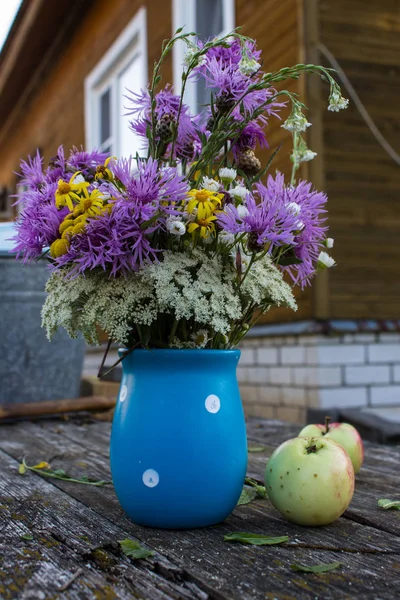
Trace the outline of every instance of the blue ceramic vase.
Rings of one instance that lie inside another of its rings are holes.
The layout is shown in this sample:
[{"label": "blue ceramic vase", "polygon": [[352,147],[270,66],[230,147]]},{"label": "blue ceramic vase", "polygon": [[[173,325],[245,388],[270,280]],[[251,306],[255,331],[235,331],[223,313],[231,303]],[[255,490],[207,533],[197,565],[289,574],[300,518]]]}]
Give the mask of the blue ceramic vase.
[{"label": "blue ceramic vase", "polygon": [[158,528],[192,528],[208,526],[223,521],[234,509],[240,496],[246,474],[247,458],[247,446],[244,416],[236,376],[236,368],[241,352],[237,350],[167,350],[135,350],[123,360],[123,375],[112,427],[110,458],[113,483],[118,498],[124,510],[135,523]]}]

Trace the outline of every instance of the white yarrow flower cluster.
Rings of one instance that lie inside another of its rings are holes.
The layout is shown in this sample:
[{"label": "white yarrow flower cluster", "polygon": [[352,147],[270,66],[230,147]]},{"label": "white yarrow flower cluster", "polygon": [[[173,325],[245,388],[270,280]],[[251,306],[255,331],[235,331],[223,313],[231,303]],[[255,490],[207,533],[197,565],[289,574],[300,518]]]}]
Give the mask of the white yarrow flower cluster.
[{"label": "white yarrow flower cluster", "polygon": [[304,115],[298,108],[297,110],[294,110],[287,120],[280,126],[283,128],[293,133],[298,133],[306,131],[307,128],[311,126],[311,123],[307,121],[306,117]]},{"label": "white yarrow flower cluster", "polygon": [[340,90],[334,90],[331,95],[330,94],[329,101],[328,110],[334,112],[338,112],[347,108],[349,103],[349,100],[345,98],[341,95]]},{"label": "white yarrow flower cluster", "polygon": [[[282,274],[273,264],[268,256],[254,263],[245,278],[239,294],[235,285],[237,273],[234,261],[227,263],[218,255],[211,256],[198,248],[190,252],[165,251],[162,261],[145,267],[138,272],[121,277],[111,278],[104,272],[92,272],[72,277],[69,270],[53,271],[46,285],[47,297],[42,310],[42,322],[50,339],[59,326],[65,328],[71,337],[76,337],[81,331],[88,343],[99,343],[98,334],[99,329],[107,333],[110,338],[122,344],[132,345],[132,332],[141,326],[149,326],[166,316],[178,321],[183,320],[195,323],[197,327],[190,341],[182,342],[174,338],[168,342],[171,347],[205,347],[210,339],[210,331],[224,339],[229,339],[232,323],[240,321],[250,302],[259,306],[264,312],[272,305],[284,305],[292,308],[296,306],[290,287],[283,280]],[[251,257],[243,254],[242,258],[243,268],[247,268]]]},{"label": "white yarrow flower cluster", "polygon": [[[184,56],[183,61],[183,65],[188,68],[191,65],[194,67],[202,65],[206,60],[204,55],[196,56],[199,52],[199,48],[194,45],[189,45],[187,51]],[[194,61],[194,66],[192,64]]]},{"label": "white yarrow flower cluster", "polygon": [[261,67],[260,63],[258,63],[255,59],[251,58],[246,54],[246,55],[242,57],[239,63],[239,69],[242,74],[249,76],[258,71]]}]

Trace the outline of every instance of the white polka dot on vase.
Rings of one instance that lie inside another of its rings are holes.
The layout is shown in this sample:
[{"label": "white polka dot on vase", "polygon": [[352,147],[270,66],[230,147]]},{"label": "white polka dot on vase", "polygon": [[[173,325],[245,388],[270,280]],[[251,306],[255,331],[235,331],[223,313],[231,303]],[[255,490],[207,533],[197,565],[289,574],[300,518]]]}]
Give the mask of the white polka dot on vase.
[{"label": "white polka dot on vase", "polygon": [[128,390],[126,385],[123,385],[121,388],[119,397],[121,402],[122,402],[126,399]]},{"label": "white polka dot on vase", "polygon": [[220,401],[219,397],[213,394],[211,394],[206,398],[205,402],[205,406],[207,411],[214,414],[219,412],[221,404]]},{"label": "white polka dot on vase", "polygon": [[142,478],[143,482],[146,486],[151,488],[157,486],[159,482],[159,476],[158,472],[153,469],[148,469],[143,473]]}]

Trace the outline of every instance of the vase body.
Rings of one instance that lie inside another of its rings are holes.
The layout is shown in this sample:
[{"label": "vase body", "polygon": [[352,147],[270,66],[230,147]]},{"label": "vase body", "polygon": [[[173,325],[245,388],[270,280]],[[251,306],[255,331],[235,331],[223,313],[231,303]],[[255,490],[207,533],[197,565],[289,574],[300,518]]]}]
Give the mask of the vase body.
[{"label": "vase body", "polygon": [[162,528],[191,528],[208,526],[221,522],[232,512],[240,496],[246,474],[247,460],[247,446],[244,416],[236,376],[236,368],[241,353],[237,350],[135,350],[122,361],[123,374],[112,427],[110,455],[112,476],[116,494],[124,510],[135,523]]}]

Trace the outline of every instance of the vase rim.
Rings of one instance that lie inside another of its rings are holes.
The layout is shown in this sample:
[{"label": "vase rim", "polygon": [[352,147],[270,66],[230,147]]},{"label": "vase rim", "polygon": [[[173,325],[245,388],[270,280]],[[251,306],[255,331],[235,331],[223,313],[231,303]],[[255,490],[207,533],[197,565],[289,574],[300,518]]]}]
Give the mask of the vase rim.
[{"label": "vase rim", "polygon": [[[175,348],[157,348],[153,349],[137,348],[131,352],[131,354],[138,353],[143,354],[147,353],[162,354],[164,355],[168,353],[174,354],[183,353],[187,354],[191,353],[212,354],[227,354],[236,355],[240,354],[241,350],[236,348],[232,349],[209,349],[195,348],[197,349],[185,348],[181,349]],[[118,351],[120,354],[124,354],[130,351],[126,348],[119,348]]]}]

